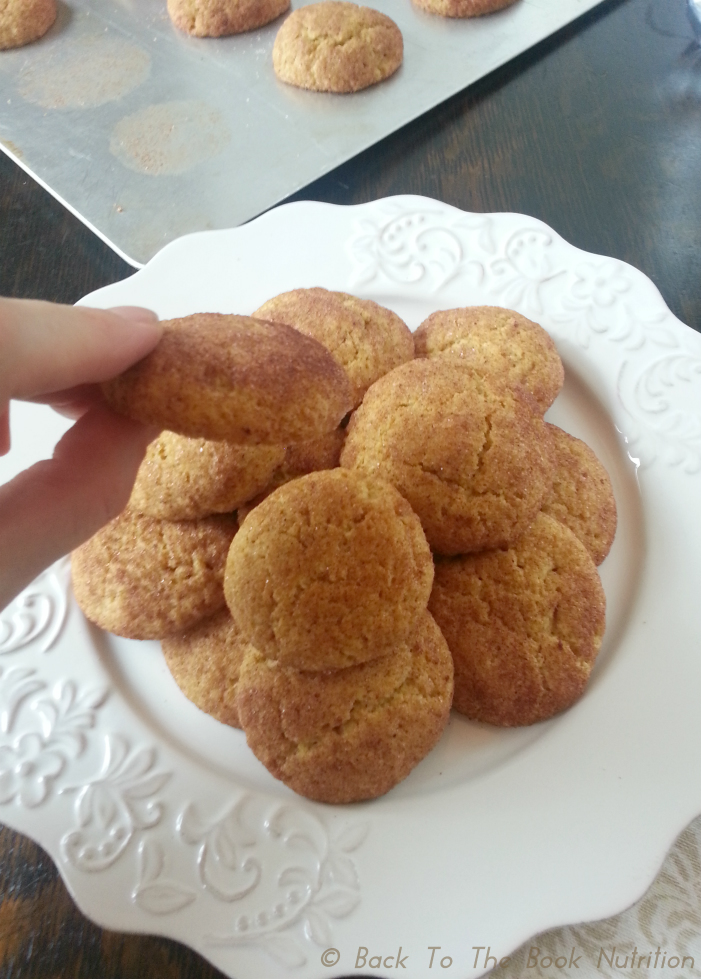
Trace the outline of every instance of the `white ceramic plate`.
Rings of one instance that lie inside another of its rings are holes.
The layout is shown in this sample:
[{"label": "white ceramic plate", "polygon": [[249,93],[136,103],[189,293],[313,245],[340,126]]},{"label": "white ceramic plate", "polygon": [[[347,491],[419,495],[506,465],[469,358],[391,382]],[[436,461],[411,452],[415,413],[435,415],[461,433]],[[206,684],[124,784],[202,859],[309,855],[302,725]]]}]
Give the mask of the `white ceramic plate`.
[{"label": "white ceramic plate", "polygon": [[[66,561],[49,570],[0,617],[0,818],[49,850],[82,910],[104,927],[170,936],[188,944],[232,977],[383,975],[428,976],[440,968],[477,976],[485,969],[475,947],[502,958],[530,936],[550,926],[602,917],[620,910],[644,893],[677,833],[701,810],[701,667],[696,610],[701,569],[698,503],[701,487],[701,337],[675,319],[648,278],[619,261],[581,252],[536,219],[510,214],[474,215],[422,197],[400,197],[347,208],[311,203],[288,204],[236,230],[197,234],[175,241],[133,277],[86,297],[91,305],[145,304],[165,318],[204,310],[248,313],[274,294],[294,287],[320,285],[373,298],[395,309],[413,328],[434,309],[473,304],[507,305],[542,323],[556,339],[567,369],[566,387],[547,416],[591,444],[612,475],[620,516],[617,539],[601,571],[608,598],[608,632],[588,691],[580,703],[560,717],[525,730],[501,731],[455,717],[438,748],[396,789],[372,803],[337,807],[310,804],[273,780],[248,751],[242,733],[219,725],[185,701],[165,670],[158,644],[121,641],[89,626],[71,598]],[[14,413],[14,449],[0,470],[2,480],[50,450],[63,422],[50,426],[46,409],[19,405]]]}]

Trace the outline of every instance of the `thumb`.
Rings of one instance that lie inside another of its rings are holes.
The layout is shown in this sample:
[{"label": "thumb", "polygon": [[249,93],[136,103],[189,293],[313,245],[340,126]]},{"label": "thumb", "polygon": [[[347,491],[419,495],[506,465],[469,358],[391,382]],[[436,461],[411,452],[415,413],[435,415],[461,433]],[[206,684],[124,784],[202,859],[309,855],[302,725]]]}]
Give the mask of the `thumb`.
[{"label": "thumb", "polygon": [[39,462],[0,487],[0,610],[4,607],[45,568],[86,540],[124,508],[149,441],[156,436],[155,430],[119,416],[102,406],[97,406],[81,417],[57,444],[52,459]]}]

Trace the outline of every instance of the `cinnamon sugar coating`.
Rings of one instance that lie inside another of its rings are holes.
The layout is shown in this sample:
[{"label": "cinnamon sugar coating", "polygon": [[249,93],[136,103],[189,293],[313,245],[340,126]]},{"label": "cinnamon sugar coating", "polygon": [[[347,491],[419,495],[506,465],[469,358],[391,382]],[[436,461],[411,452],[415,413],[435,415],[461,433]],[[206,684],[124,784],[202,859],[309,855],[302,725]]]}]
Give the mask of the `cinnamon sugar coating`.
[{"label": "cinnamon sugar coating", "polygon": [[554,450],[554,474],[552,490],[541,510],[570,528],[587,549],[596,565],[601,564],[609,552],[615,536],[617,524],[617,510],[611,482],[607,472],[592,449],[585,443],[554,425],[548,424]]},{"label": "cinnamon sugar coating", "polygon": [[273,48],[273,64],[276,75],[284,82],[302,88],[325,92],[346,93],[356,92],[386,79],[398,69],[403,59],[403,38],[400,30],[390,18],[374,9],[339,0],[323,0],[294,10],[283,23],[276,37]]},{"label": "cinnamon sugar coating", "polygon": [[414,357],[414,339],[410,330],[397,314],[373,301],[361,299],[342,292],[334,292],[321,288],[294,289],[269,300],[252,314],[257,317],[287,324],[316,339],[325,346],[348,375],[353,391],[354,407],[358,405],[369,386],[381,376],[400,364]]},{"label": "cinnamon sugar coating", "polygon": [[473,367],[478,371],[495,375],[505,383],[522,385],[536,401],[543,412],[553,403],[564,382],[564,368],[552,338],[541,326],[516,312],[498,307],[482,306],[444,310],[433,313],[419,326],[414,335],[417,357],[433,358],[444,355],[459,358],[462,363]]},{"label": "cinnamon sugar coating", "polygon": [[266,656],[297,669],[315,671],[346,667],[381,656],[408,635],[427,603],[433,577],[433,561],[418,519],[398,492],[390,484],[341,469],[312,473],[281,486],[248,514],[232,545],[226,566],[225,589],[228,606],[246,638]]},{"label": "cinnamon sugar coating", "polygon": [[43,36],[55,22],[57,15],[57,7],[56,0],[0,0],[0,51],[23,46],[37,40]]},{"label": "cinnamon sugar coating", "polygon": [[139,421],[156,425],[191,437],[247,444],[279,444],[313,438],[335,429],[353,404],[347,376],[323,345],[290,327],[236,315],[203,313],[165,322],[162,338],[150,354],[102,387],[107,402],[115,411]]},{"label": "cinnamon sugar coating", "polygon": [[164,430],[149,446],[138,472],[129,503],[133,510],[161,519],[176,520],[190,520],[218,513],[232,512],[266,488],[285,459],[286,448],[278,445],[238,445],[230,442],[193,439]]},{"label": "cinnamon sugar coating", "polygon": [[403,779],[438,742],[448,720],[452,694],[452,660],[446,642],[431,616],[424,610],[407,640],[398,643],[388,654],[361,665],[318,673],[304,673],[270,660],[250,646],[241,668],[237,701],[241,721],[251,750],[274,776],[305,797],[326,803],[344,803],[379,797]]},{"label": "cinnamon sugar coating", "polygon": [[291,0],[168,0],[167,5],[168,12],[174,25],[186,33],[200,37],[217,37],[242,33],[262,26],[270,22],[289,9]]},{"label": "cinnamon sugar coating", "polygon": [[186,697],[200,709],[222,723],[235,727],[241,727],[236,704],[236,699],[241,663],[249,647],[226,607],[188,630],[163,638],[161,644],[166,664],[175,681]]},{"label": "cinnamon sugar coating", "polygon": [[237,528],[235,517],[218,516],[196,521],[173,522],[158,520],[126,510],[73,552],[71,559],[73,590],[78,604],[89,619],[105,630],[131,639],[156,639],[186,629],[224,606],[223,579],[226,555]]},{"label": "cinnamon sugar coating", "polygon": [[501,726],[527,725],[550,717],[574,703],[584,693],[605,629],[605,596],[596,568],[586,549],[568,528],[542,513],[512,547],[438,561],[429,608],[445,637],[453,657],[455,672],[454,708],[473,719]]},{"label": "cinnamon sugar coating", "polygon": [[439,554],[452,555],[508,545],[523,533],[537,514],[551,489],[552,467],[548,430],[532,399],[519,388],[511,388],[446,356],[430,360],[414,360],[395,369],[374,384],[352,417],[340,465],[368,476],[377,475],[391,482],[408,501],[419,517],[430,546]]}]

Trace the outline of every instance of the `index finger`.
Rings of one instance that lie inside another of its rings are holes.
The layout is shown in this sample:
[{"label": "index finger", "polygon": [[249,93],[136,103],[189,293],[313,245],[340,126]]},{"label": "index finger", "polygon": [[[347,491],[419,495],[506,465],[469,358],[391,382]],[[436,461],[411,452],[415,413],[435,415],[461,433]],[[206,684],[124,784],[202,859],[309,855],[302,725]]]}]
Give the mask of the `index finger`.
[{"label": "index finger", "polygon": [[31,300],[0,299],[0,409],[11,398],[35,398],[88,383],[98,383],[115,376],[149,353],[160,339],[162,329],[155,314],[148,310],[128,306],[115,311],[63,305]]}]

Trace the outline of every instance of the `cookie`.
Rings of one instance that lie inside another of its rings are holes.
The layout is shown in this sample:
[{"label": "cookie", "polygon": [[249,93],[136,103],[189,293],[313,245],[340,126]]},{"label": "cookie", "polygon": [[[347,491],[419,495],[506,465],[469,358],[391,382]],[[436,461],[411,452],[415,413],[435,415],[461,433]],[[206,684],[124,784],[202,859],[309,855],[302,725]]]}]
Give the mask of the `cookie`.
[{"label": "cookie", "polygon": [[0,0],[0,50],[20,47],[37,40],[43,36],[55,22],[57,15],[57,7],[56,0]]},{"label": "cookie", "polygon": [[455,672],[454,708],[473,719],[501,726],[527,725],[550,717],[573,704],[583,693],[600,646],[605,626],[605,597],[596,568],[587,550],[568,528],[546,515],[540,513],[528,531],[510,548],[437,561],[435,580],[429,608],[445,637],[453,657]]},{"label": "cookie", "polygon": [[161,644],[165,662],[172,676],[184,695],[200,709],[222,723],[235,727],[240,727],[236,698],[240,669],[244,655],[249,648],[226,607],[213,616],[208,618],[189,630],[163,638]]},{"label": "cookie", "polygon": [[353,391],[354,406],[360,403],[368,387],[377,379],[398,365],[414,357],[414,342],[412,333],[398,315],[371,300],[363,300],[342,292],[334,292],[321,288],[308,288],[286,292],[264,303],[252,316],[285,323],[318,340],[329,350],[348,375]]},{"label": "cookie", "polygon": [[408,636],[427,604],[433,576],[433,560],[418,519],[398,492],[386,482],[339,469],[305,475],[278,488],[248,515],[230,548],[225,577],[225,592],[228,606],[246,638],[267,657],[297,669],[313,671],[342,668],[377,658]]},{"label": "cookie", "polygon": [[379,797],[401,781],[438,742],[448,720],[452,693],[452,659],[444,639],[430,615],[423,611],[411,635],[387,655],[362,665],[319,673],[303,673],[267,659],[251,646],[241,669],[237,701],[241,721],[251,750],[272,774],[301,795],[323,803],[346,803]]},{"label": "cookie", "polygon": [[277,445],[239,445],[227,442],[190,438],[164,430],[149,446],[138,472],[129,503],[131,509],[160,519],[177,520],[190,520],[218,513],[232,512],[265,489],[285,461],[286,447]]},{"label": "cookie", "polygon": [[564,382],[564,368],[552,338],[542,327],[516,312],[498,307],[481,306],[438,311],[429,316],[419,327],[414,336],[417,357],[431,358],[446,355],[453,357],[481,372],[495,374],[507,383],[523,385],[535,399],[543,412],[553,403]]},{"label": "cookie", "polygon": [[275,471],[269,484],[262,492],[251,498],[239,508],[237,514],[240,525],[249,512],[278,487],[291,480],[312,472],[336,468],[340,463],[340,454],[345,441],[346,429],[341,427],[332,432],[313,440],[291,444],[285,447],[283,461]]},{"label": "cookie", "polygon": [[167,5],[168,12],[174,25],[185,33],[200,37],[217,37],[245,32],[262,26],[270,22],[289,9],[290,5],[289,0],[168,0]]},{"label": "cookie", "polygon": [[387,16],[371,8],[337,0],[325,0],[294,10],[283,23],[276,36],[273,48],[273,67],[278,78],[287,84],[322,92],[348,93],[360,90],[384,80],[396,72],[403,60],[403,37],[397,25]]},{"label": "cookie", "polygon": [[465,18],[481,16],[501,10],[513,4],[517,0],[413,0],[416,5],[430,13],[453,18]]},{"label": "cookie", "polygon": [[158,520],[125,510],[73,553],[71,560],[73,587],[76,600],[88,619],[107,631],[132,639],[156,639],[189,628],[202,619],[213,614],[225,604],[222,584],[227,552],[237,528],[235,517],[216,516],[198,521],[173,522]]},{"label": "cookie", "polygon": [[322,344],[283,324],[275,324],[243,316],[203,313],[165,322],[162,339],[148,356],[102,387],[107,403],[116,411],[133,419],[193,437],[247,444],[281,444],[313,438],[336,429],[353,404],[348,378]]},{"label": "cookie", "polygon": [[508,545],[523,533],[539,511],[551,488],[552,474],[549,433],[531,398],[519,388],[508,387],[448,357],[413,361],[396,368],[373,385],[351,419],[340,465],[368,476],[380,476],[394,485],[417,513],[431,547],[440,554],[453,555]]},{"label": "cookie", "polygon": [[615,536],[617,524],[617,510],[610,479],[604,467],[590,447],[583,442],[554,425],[548,424],[554,451],[554,473],[552,490],[541,510],[569,527],[587,549],[596,565],[601,564],[609,552]]}]

